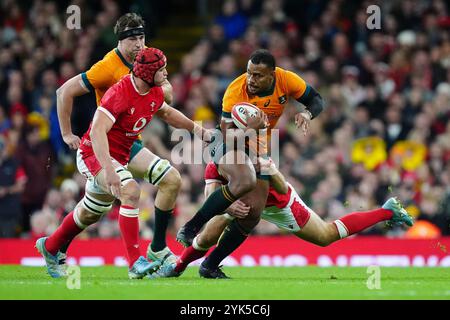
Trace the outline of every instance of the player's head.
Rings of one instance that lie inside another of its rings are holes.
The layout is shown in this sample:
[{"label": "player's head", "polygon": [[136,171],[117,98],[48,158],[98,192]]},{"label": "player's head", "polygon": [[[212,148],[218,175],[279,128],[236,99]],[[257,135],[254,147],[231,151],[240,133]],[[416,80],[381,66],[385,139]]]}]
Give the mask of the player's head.
[{"label": "player's head", "polygon": [[156,48],[143,48],[137,55],[133,65],[133,74],[137,77],[141,79],[151,86],[161,86],[166,79],[168,74],[166,69],[167,61],[166,57],[162,51]]},{"label": "player's head", "polygon": [[257,94],[265,92],[269,90],[273,84],[274,79],[275,75],[275,58],[268,50],[260,49],[253,52],[248,62],[247,69],[247,89],[250,94]]},{"label": "player's head", "polygon": [[114,32],[117,36],[119,41],[119,45],[124,52],[123,53],[128,56],[133,60],[137,54],[145,45],[145,36],[144,31],[145,23],[142,17],[135,13],[128,13],[123,15],[118,19],[114,28]]}]

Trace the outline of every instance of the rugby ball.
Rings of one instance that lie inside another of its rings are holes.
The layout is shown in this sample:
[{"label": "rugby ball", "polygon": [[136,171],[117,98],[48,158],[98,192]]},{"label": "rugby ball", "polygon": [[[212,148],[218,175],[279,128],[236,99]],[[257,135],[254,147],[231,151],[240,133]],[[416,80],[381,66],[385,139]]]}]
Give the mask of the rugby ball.
[{"label": "rugby ball", "polygon": [[255,117],[260,109],[254,105],[245,102],[241,102],[233,106],[232,110],[231,115],[233,122],[236,126],[237,127],[241,129],[245,129],[247,126],[247,117]]}]

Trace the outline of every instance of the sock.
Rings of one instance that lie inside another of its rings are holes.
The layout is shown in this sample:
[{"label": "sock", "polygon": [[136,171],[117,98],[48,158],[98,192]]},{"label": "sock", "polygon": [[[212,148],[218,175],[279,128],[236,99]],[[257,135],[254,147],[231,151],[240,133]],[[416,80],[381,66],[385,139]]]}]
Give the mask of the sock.
[{"label": "sock", "polygon": [[203,263],[205,267],[210,269],[214,269],[218,267],[221,261],[229,255],[236,249],[246,240],[248,236],[248,232],[243,229],[235,219],[225,229],[223,234],[217,246],[205,260]]},{"label": "sock", "polygon": [[231,193],[227,184],[218,189],[213,192],[206,200],[202,207],[198,211],[192,219],[186,223],[186,227],[191,228],[197,231],[201,229],[206,222],[216,215],[220,214],[230,206],[233,202],[237,200],[235,196]]},{"label": "sock", "polygon": [[165,211],[155,207],[155,213],[154,234],[153,239],[151,245],[151,249],[155,252],[163,250],[166,246],[166,234],[167,228],[172,217],[173,209]]},{"label": "sock", "polygon": [[68,240],[70,241],[62,245],[59,251],[63,253],[67,253],[68,248],[70,245],[73,239],[72,240]]},{"label": "sock", "polygon": [[351,213],[346,215],[340,219],[333,221],[338,231],[339,235],[341,239],[362,231],[367,228],[374,225],[379,222],[391,219],[393,214],[392,211],[385,209],[382,208],[364,212],[357,212]]},{"label": "sock", "polygon": [[139,222],[138,220],[139,210],[140,209],[125,205],[121,205],[119,212],[119,225],[121,232],[123,242],[126,248],[129,264],[130,268],[134,263],[140,256],[140,252],[138,240],[139,236]]},{"label": "sock", "polygon": [[174,270],[179,273],[184,271],[190,263],[204,256],[208,251],[209,250],[201,250],[197,249],[192,246],[191,246],[184,249],[181,255],[177,260],[176,262],[176,266]]},{"label": "sock", "polygon": [[61,225],[57,229],[45,242],[45,247],[48,252],[53,255],[56,255],[61,246],[72,240],[72,239],[87,227],[80,222],[77,214],[74,214],[74,210],[65,217]]}]

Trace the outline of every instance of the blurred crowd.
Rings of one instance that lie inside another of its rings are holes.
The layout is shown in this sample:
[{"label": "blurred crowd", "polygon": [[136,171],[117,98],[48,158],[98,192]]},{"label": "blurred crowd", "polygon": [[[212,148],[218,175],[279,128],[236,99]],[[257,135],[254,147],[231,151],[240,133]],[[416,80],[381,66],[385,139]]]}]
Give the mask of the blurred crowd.
[{"label": "blurred crowd", "polygon": [[[296,72],[320,93],[326,101],[327,110],[311,122],[310,132],[305,136],[294,126],[293,119],[302,106],[291,100],[278,124],[279,134],[280,170],[312,209],[326,220],[334,220],[347,213],[379,207],[389,196],[397,196],[416,221],[416,226],[407,230],[401,227],[389,228],[379,223],[364,234],[382,234],[393,237],[437,237],[450,234],[450,94],[450,7],[444,0],[366,1],[224,0],[199,41],[192,50],[184,55],[178,71],[168,76],[174,88],[174,105],[193,120],[202,121],[204,126],[214,128],[221,119],[221,97],[229,83],[245,71],[250,53],[259,47],[267,48],[275,56],[278,66]],[[142,1],[127,3],[128,7],[111,0],[92,5],[83,0],[71,2],[83,8],[82,30],[70,30],[65,27],[65,7],[60,3],[36,0],[27,7],[12,1],[2,1],[0,28],[0,237],[36,237],[52,232],[83,195],[85,179],[76,171],[74,153],[68,150],[60,136],[56,110],[55,90],[69,78],[86,70],[118,43],[111,30],[117,18],[126,11],[148,11]],[[203,201],[203,164],[179,164],[172,155],[171,129],[155,118],[143,135],[144,143],[157,154],[171,160],[182,174],[182,185],[171,230],[172,234],[189,219]],[[72,121],[74,134],[83,135],[95,110],[95,99],[87,94],[76,99]],[[141,206],[141,229],[143,238],[152,238],[153,201],[156,189],[142,182]],[[118,213],[116,208],[95,226],[91,226],[81,237],[116,237],[119,233],[116,221]],[[381,29],[368,29],[366,8],[376,4],[381,10]],[[262,221],[254,231],[260,234],[281,234],[275,226]],[[187,146],[193,154],[201,145]]]}]

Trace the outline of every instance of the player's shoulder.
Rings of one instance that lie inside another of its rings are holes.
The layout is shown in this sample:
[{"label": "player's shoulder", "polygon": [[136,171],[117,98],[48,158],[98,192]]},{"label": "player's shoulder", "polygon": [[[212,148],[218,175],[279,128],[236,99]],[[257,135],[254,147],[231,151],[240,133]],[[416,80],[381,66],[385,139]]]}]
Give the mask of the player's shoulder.
[{"label": "player's shoulder", "polygon": [[244,86],[245,88],[246,78],[246,73],[244,73],[233,80],[229,85],[227,89],[228,90],[234,91],[237,90],[243,90]]},{"label": "player's shoulder", "polygon": [[242,100],[244,95],[246,83],[246,74],[242,74],[242,75],[233,80],[228,86],[225,92],[224,97],[224,102],[227,102],[227,104],[233,104],[237,102]]},{"label": "player's shoulder", "polygon": [[118,49],[116,48],[114,48],[104,55],[103,59],[100,61],[111,62],[115,62],[120,61],[120,58],[118,54]]},{"label": "player's shoulder", "polygon": [[300,75],[295,72],[278,67],[277,66],[275,71],[277,84],[278,84],[284,87],[288,87],[302,85],[305,81]]}]

